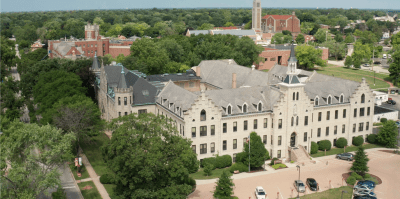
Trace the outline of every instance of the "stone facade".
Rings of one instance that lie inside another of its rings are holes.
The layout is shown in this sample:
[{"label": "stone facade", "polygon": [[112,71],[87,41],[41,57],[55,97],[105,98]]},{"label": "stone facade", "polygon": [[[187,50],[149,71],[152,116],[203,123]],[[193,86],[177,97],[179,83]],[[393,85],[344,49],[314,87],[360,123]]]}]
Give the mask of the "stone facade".
[{"label": "stone facade", "polygon": [[284,31],[282,30],[287,30],[293,33],[299,33],[301,32],[300,27],[300,20],[295,16],[295,12],[293,12],[292,15],[267,15],[262,18],[261,23],[261,28],[264,33],[278,33]]},{"label": "stone facade", "polygon": [[261,1],[259,0],[253,0],[252,18],[252,29],[256,30],[260,30],[261,28],[261,18],[262,12]]}]

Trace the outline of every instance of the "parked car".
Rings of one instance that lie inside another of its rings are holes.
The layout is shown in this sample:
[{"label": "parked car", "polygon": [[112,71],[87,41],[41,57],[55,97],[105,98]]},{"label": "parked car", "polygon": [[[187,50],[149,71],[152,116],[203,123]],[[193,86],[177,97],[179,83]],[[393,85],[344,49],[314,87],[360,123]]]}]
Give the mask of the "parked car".
[{"label": "parked car", "polygon": [[374,191],[374,187],[369,184],[362,184],[360,185],[355,185],[353,189],[355,190],[353,191],[359,191],[363,190],[370,191]]},{"label": "parked car", "polygon": [[383,54],[383,59],[386,59],[387,57],[387,55],[385,54]]},{"label": "parked car", "polygon": [[400,127],[400,121],[396,121],[397,128],[398,127]]},{"label": "parked car", "polygon": [[367,64],[362,65],[365,67],[369,67],[371,65]]},{"label": "parked car", "polygon": [[388,54],[388,58],[390,59],[391,58],[391,54]]},{"label": "parked car", "polygon": [[315,179],[311,178],[307,178],[306,181],[307,186],[311,189],[309,190],[315,191],[319,190],[319,188],[318,184]]},{"label": "parked car", "polygon": [[265,199],[266,194],[263,188],[264,187],[258,186],[257,186],[255,190],[255,193],[256,199]]},{"label": "parked car", "polygon": [[353,192],[354,196],[369,196],[376,197],[376,194],[373,192],[371,191],[361,190],[359,191],[355,191]]},{"label": "parked car", "polygon": [[368,180],[364,180],[366,181],[360,181],[356,184],[359,185],[368,185],[374,188],[376,187],[376,183],[374,181]]},{"label": "parked car", "polygon": [[305,191],[305,187],[304,183],[300,180],[296,180],[294,181],[294,185],[296,189],[297,191],[298,189],[298,192],[304,193]]},{"label": "parked car", "polygon": [[343,153],[341,154],[337,154],[336,157],[338,159],[346,160],[351,161],[354,159],[354,155],[350,153]]},{"label": "parked car", "polygon": [[354,199],[378,199],[376,197],[370,196],[355,196]]},{"label": "parked car", "polygon": [[389,98],[387,102],[389,104],[395,105],[397,103],[391,98]]}]

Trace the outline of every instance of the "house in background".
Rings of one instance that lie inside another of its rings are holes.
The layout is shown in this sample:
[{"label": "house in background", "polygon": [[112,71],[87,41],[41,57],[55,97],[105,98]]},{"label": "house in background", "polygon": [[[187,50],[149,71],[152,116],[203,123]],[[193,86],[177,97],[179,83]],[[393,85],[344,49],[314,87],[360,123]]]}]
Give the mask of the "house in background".
[{"label": "house in background", "polygon": [[42,43],[40,39],[38,39],[38,40],[34,42],[31,46],[31,50],[32,52],[38,49],[43,48],[44,45],[46,45]]}]

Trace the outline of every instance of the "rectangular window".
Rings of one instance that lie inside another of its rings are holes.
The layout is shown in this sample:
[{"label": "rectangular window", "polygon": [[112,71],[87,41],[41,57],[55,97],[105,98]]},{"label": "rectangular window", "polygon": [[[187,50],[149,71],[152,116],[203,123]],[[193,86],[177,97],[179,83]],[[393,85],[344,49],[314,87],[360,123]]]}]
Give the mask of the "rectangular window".
[{"label": "rectangular window", "polygon": [[366,129],[368,132],[369,128],[369,122],[366,122]]},{"label": "rectangular window", "polygon": [[196,152],[196,145],[192,145],[192,149],[195,154]]},{"label": "rectangular window", "polygon": [[278,145],[281,145],[282,140],[282,136],[278,136]]},{"label": "rectangular window", "polygon": [[124,105],[127,105],[127,97],[124,97]]},{"label": "rectangular window", "polygon": [[359,123],[359,132],[362,131],[363,131],[363,124],[365,123]]},{"label": "rectangular window", "polygon": [[207,144],[200,144],[200,154],[206,154],[207,152]]},{"label": "rectangular window", "polygon": [[371,115],[370,114],[370,107],[367,107],[367,116]]},{"label": "rectangular window", "polygon": [[215,135],[215,125],[211,125],[211,135]]},{"label": "rectangular window", "polygon": [[337,133],[337,125],[335,125],[334,128],[334,135],[338,134]]},{"label": "rectangular window", "polygon": [[84,49],[85,48],[85,44],[83,44]]},{"label": "rectangular window", "polygon": [[140,114],[147,113],[147,109],[141,109],[139,110],[138,111],[139,116]]},{"label": "rectangular window", "polygon": [[277,157],[277,158],[281,158],[281,150],[278,150]]},{"label": "rectangular window", "polygon": [[263,135],[263,143],[266,144],[267,144],[267,135]]},{"label": "rectangular window", "polygon": [[307,126],[308,124],[308,116],[305,116],[305,118],[304,125]]},{"label": "rectangular window", "polygon": [[329,127],[326,127],[326,136],[329,136]]},{"label": "rectangular window", "polygon": [[353,133],[357,132],[356,131],[356,124],[354,122],[353,127]]},{"label": "rectangular window", "polygon": [[128,112],[125,112],[125,116],[128,115]]},{"label": "rectangular window", "polygon": [[235,164],[236,160],[236,153],[234,153],[232,157],[234,157],[232,159]]},{"label": "rectangular window", "polygon": [[267,126],[268,122],[267,124],[268,119],[266,118],[264,118],[264,128],[267,128]]},{"label": "rectangular window", "polygon": [[278,129],[282,129],[282,119],[279,119],[278,124]]},{"label": "rectangular window", "polygon": [[237,132],[237,122],[233,122],[233,132]]},{"label": "rectangular window", "polygon": [[254,119],[254,129],[257,129],[257,119]]},{"label": "rectangular window", "polygon": [[196,127],[192,127],[192,136],[193,138],[196,137]]},{"label": "rectangular window", "polygon": [[247,130],[248,128],[247,123],[248,125],[248,121],[246,119],[244,122],[244,130]]},{"label": "rectangular window", "polygon": [[342,134],[346,133],[345,132],[345,124],[343,124],[342,127]]},{"label": "rectangular window", "polygon": [[121,117],[121,112],[119,112],[119,117]]},{"label": "rectangular window", "polygon": [[118,99],[118,105],[121,105],[121,100],[119,96]]},{"label": "rectangular window", "polygon": [[210,150],[211,153],[215,152],[215,144],[213,141],[210,145],[211,151]]},{"label": "rectangular window", "polygon": [[360,117],[363,116],[364,116],[365,108],[360,108]]},{"label": "rectangular window", "polygon": [[271,145],[273,145],[273,135],[271,135]]},{"label": "rectangular window", "polygon": [[227,123],[223,123],[223,133],[226,133],[227,131]]},{"label": "rectangular window", "polygon": [[317,135],[317,137],[320,137],[321,135],[321,128],[318,128]]},{"label": "rectangular window", "polygon": [[327,113],[326,120],[330,120],[330,111],[327,111]]},{"label": "rectangular window", "polygon": [[307,142],[307,132],[304,132],[304,142]]},{"label": "rectangular window", "polygon": [[200,126],[200,136],[207,136],[207,126]]},{"label": "rectangular window", "polygon": [[195,83],[193,82],[189,82],[189,87],[191,87],[191,88],[195,86]]},{"label": "rectangular window", "polygon": [[227,150],[227,141],[225,139],[223,142],[223,150]]},{"label": "rectangular window", "polygon": [[346,118],[346,110],[348,109],[343,109],[343,118]]},{"label": "rectangular window", "polygon": [[354,117],[357,117],[357,108],[355,108],[354,111]]},{"label": "rectangular window", "polygon": [[237,139],[233,139],[233,149],[237,149]]},{"label": "rectangular window", "polygon": [[338,119],[338,110],[335,110],[335,119]]},{"label": "rectangular window", "polygon": [[318,115],[318,121],[321,121],[322,119],[322,112],[319,112]]}]

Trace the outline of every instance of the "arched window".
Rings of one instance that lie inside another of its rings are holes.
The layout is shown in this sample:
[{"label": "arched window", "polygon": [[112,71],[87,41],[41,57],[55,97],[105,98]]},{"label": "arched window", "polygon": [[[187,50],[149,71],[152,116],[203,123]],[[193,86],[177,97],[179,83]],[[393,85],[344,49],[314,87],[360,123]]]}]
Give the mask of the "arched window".
[{"label": "arched window", "polygon": [[361,103],[365,103],[365,94],[362,94],[361,97]]},{"label": "arched window", "polygon": [[247,105],[245,103],[243,106],[243,113],[246,113],[247,111]]},{"label": "arched window", "polygon": [[299,100],[299,92],[297,92],[296,100]]},{"label": "arched window", "polygon": [[293,92],[293,100],[295,100],[295,92]]},{"label": "arched window", "polygon": [[227,113],[230,114],[232,114],[232,109],[230,105],[228,105]]},{"label": "arched window", "polygon": [[258,111],[262,111],[262,104],[261,101],[258,105]]},{"label": "arched window", "polygon": [[328,104],[331,104],[332,103],[332,99],[330,95],[328,98]]},{"label": "arched window", "polygon": [[344,96],[343,93],[340,97],[340,103],[344,103]]},{"label": "arched window", "polygon": [[317,96],[314,101],[315,101],[315,106],[318,106],[319,104],[319,98]]},{"label": "arched window", "polygon": [[298,126],[299,122],[299,117],[297,115],[296,122],[296,126]]},{"label": "arched window", "polygon": [[201,112],[200,117],[200,121],[205,121],[206,119],[206,111],[203,109]]},{"label": "arched window", "polygon": [[294,126],[294,117],[292,117],[291,120],[291,126]]}]

